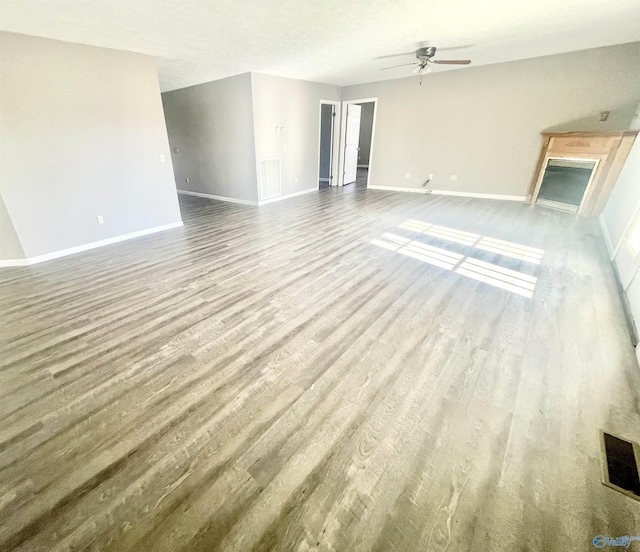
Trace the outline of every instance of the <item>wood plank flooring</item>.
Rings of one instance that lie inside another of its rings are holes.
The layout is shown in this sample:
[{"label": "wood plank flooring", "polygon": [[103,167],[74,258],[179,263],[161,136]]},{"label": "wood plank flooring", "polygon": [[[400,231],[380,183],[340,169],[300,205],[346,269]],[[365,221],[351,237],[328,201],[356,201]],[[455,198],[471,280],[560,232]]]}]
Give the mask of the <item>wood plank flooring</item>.
[{"label": "wood plank flooring", "polygon": [[591,550],[594,536],[640,535],[640,504],[600,484],[598,427],[640,441],[640,377],[598,222],[519,203],[376,191],[352,186],[326,190],[258,208],[180,197],[185,227],[30,267],[0,270],[0,551],[108,550],[121,551],[311,550],[328,551],[528,551]]}]

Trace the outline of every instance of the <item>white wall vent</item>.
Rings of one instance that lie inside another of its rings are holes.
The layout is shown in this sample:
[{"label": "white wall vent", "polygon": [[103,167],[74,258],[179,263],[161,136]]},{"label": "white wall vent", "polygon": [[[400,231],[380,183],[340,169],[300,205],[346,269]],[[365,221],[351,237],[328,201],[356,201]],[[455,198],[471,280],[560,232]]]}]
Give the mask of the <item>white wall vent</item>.
[{"label": "white wall vent", "polygon": [[273,158],[271,159],[263,159],[260,163],[260,199],[262,200],[277,197],[281,195],[281,163],[280,158]]}]

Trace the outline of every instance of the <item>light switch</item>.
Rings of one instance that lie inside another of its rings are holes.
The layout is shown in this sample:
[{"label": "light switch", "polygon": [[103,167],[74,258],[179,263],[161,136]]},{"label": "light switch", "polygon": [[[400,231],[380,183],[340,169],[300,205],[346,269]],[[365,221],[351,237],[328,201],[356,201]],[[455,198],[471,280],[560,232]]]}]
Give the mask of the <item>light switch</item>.
[{"label": "light switch", "polygon": [[453,181],[457,181],[458,177],[458,175],[457,174],[453,174],[450,176],[450,180]]},{"label": "light switch", "polygon": [[165,156],[164,154],[160,154],[160,161],[161,163],[165,163]]}]

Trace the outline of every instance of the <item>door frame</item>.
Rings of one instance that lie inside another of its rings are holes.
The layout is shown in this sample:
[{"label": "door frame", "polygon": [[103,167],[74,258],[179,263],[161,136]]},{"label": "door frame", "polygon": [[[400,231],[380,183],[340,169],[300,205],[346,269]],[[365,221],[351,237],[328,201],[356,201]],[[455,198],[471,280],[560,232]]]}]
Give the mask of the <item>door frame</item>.
[{"label": "door frame", "polygon": [[319,114],[318,119],[319,123],[318,132],[318,160],[317,164],[318,168],[317,184],[317,188],[320,189],[320,167],[321,145],[322,121],[322,105],[331,105],[334,107],[335,115],[332,119],[331,132],[330,159],[330,171],[329,186],[338,186],[336,177],[338,173],[339,163],[339,140],[335,139],[338,137],[336,121],[339,120],[341,109],[341,101],[337,100],[323,100],[321,99],[319,103]]},{"label": "door frame", "polygon": [[346,100],[342,101],[343,108],[341,111],[338,169],[337,174],[338,177],[336,186],[344,186],[344,171],[346,140],[346,124],[347,104],[351,104],[374,103],[374,109],[372,125],[372,131],[369,161],[369,165],[367,177],[367,189],[370,184],[372,165],[373,167],[373,154],[376,123],[378,97],[371,97],[369,98]]},{"label": "door frame", "polygon": [[538,177],[530,202],[533,206],[536,204],[539,193],[546,169],[549,160],[555,159],[559,160],[576,161],[589,161],[596,162],[585,190],[578,209],[575,214],[582,215],[582,209],[585,202],[592,190],[592,184],[600,174],[605,156],[598,154],[576,154],[564,155],[556,153],[547,153],[544,157]]}]

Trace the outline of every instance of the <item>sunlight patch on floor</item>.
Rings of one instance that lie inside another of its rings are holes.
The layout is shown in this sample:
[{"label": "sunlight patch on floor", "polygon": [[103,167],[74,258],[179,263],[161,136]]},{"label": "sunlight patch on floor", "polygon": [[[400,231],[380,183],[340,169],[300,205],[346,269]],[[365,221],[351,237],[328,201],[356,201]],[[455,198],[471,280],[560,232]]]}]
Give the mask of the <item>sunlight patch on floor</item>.
[{"label": "sunlight patch on floor", "polygon": [[373,239],[371,243],[416,259],[445,269],[450,270],[464,257],[463,255],[406,238],[390,233],[385,233],[381,236],[386,240]]},{"label": "sunlight patch on floor", "polygon": [[479,249],[496,253],[513,258],[526,261],[535,264],[540,264],[544,254],[543,250],[519,244],[468,232],[429,223],[413,219],[408,219],[397,227],[414,232],[418,232],[430,236],[460,244],[475,247]]},{"label": "sunlight patch on floor", "polygon": [[[480,260],[470,256],[450,251],[399,235],[387,232],[382,234],[382,239],[373,239],[370,243],[383,248],[482,282],[528,298],[532,298],[537,282],[537,277]],[[397,226],[400,228],[428,235],[478,249],[537,264],[541,263],[544,254],[544,250],[506,241],[410,219]]]},{"label": "sunlight patch on floor", "polygon": [[482,236],[475,234],[441,226],[410,219],[399,225],[399,227],[408,230],[421,233],[465,245],[473,245]]},{"label": "sunlight patch on floor", "polygon": [[540,264],[543,257],[544,251],[539,249],[534,248],[493,238],[484,237],[474,246],[480,249],[496,253],[536,264]]},{"label": "sunlight patch on floor", "polygon": [[535,289],[537,278],[523,273],[507,269],[494,264],[467,257],[464,261],[455,271],[460,274],[518,294],[526,297],[531,298]]}]

